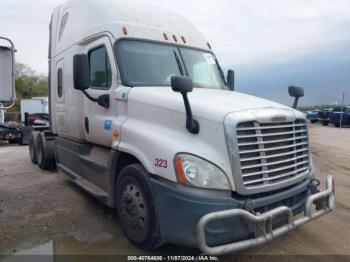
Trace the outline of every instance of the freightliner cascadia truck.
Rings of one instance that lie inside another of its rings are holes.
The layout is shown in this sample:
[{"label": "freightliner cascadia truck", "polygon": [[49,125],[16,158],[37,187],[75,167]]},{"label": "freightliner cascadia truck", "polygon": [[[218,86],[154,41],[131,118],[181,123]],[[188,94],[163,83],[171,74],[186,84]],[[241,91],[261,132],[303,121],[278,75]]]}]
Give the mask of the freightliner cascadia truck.
[{"label": "freightliner cascadia truck", "polygon": [[[331,176],[327,178],[325,190],[320,192],[312,163],[306,119],[301,112],[283,105],[234,91],[234,71],[229,70],[226,78],[210,45],[193,25],[180,16],[136,2],[116,0],[97,1],[89,0],[70,0],[53,11],[50,27],[49,68],[49,85],[50,130],[31,133],[29,151],[32,162],[44,169],[53,167],[118,213],[120,224],[127,238],[140,249],[151,250],[167,243],[199,248],[204,254],[222,255],[261,245],[329,212],[334,208],[334,182]],[[298,99],[302,94],[301,89],[291,88],[289,93]],[[304,214],[296,219],[296,214]]]}]

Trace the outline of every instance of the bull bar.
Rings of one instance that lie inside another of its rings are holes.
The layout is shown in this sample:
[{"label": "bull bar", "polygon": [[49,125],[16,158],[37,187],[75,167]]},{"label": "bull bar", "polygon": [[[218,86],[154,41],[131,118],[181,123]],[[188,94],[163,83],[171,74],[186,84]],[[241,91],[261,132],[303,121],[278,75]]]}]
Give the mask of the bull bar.
[{"label": "bull bar", "polygon": [[[262,214],[257,214],[255,215],[243,209],[234,209],[210,213],[202,217],[197,224],[197,244],[199,248],[204,254],[211,255],[225,255],[262,245],[308,222],[318,218],[330,212],[334,209],[335,201],[335,195],[334,180],[333,176],[328,176],[326,182],[326,190],[311,195],[306,199],[304,209],[304,216],[296,220],[293,219],[293,212],[288,206],[281,206]],[[206,226],[211,222],[229,218],[237,218],[237,217],[247,221],[255,225],[255,238],[240,241],[213,247],[208,246],[206,236]],[[286,216],[287,223],[277,228],[273,229],[273,219],[282,215]],[[312,206],[317,200],[322,201],[323,206],[313,213]]]}]

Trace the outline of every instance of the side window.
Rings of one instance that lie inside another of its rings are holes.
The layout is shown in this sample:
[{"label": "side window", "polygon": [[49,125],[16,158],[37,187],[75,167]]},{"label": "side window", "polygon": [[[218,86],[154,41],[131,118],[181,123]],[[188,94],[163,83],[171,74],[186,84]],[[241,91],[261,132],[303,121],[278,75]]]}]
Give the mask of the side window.
[{"label": "side window", "polygon": [[110,88],[111,87],[112,79],[111,69],[110,62],[108,56],[107,51],[105,46],[101,46],[89,52],[90,72],[90,76],[91,88],[95,89],[106,90]]},{"label": "side window", "polygon": [[63,17],[61,21],[60,29],[59,30],[59,36],[58,40],[61,41],[63,35],[68,19],[69,13],[66,13]]},{"label": "side window", "polygon": [[63,85],[62,74],[62,70],[63,69],[59,68],[57,74],[57,93],[58,97],[62,97],[63,93]]}]

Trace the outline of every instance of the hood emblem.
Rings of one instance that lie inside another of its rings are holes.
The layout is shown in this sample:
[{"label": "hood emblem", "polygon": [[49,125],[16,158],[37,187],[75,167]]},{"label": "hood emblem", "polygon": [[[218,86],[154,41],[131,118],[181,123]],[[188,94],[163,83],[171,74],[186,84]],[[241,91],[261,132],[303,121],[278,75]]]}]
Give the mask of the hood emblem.
[{"label": "hood emblem", "polygon": [[282,122],[287,120],[287,116],[285,115],[277,115],[273,116],[271,120],[274,122]]}]

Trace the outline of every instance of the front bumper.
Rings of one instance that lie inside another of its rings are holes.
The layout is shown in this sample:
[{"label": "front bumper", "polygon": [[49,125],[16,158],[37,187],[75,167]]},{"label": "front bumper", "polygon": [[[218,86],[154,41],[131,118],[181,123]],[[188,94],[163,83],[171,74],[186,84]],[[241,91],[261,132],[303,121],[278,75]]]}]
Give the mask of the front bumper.
[{"label": "front bumper", "polygon": [[[233,209],[210,213],[202,217],[197,224],[197,245],[204,254],[213,255],[223,255],[240,251],[248,248],[252,248],[266,243],[312,220],[316,219],[330,212],[334,209],[335,198],[334,179],[332,176],[328,176],[326,183],[326,190],[308,196],[304,205],[304,217],[294,220],[293,219],[293,212],[288,206],[281,206],[264,213],[255,215],[242,209]],[[240,241],[218,246],[207,246],[206,229],[209,223],[231,218],[232,219],[239,218],[250,223],[255,225],[255,238]],[[286,223],[278,226],[274,226],[274,220],[282,216],[287,216]],[[313,205],[318,200],[318,210],[313,213]]]}]

